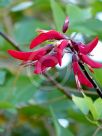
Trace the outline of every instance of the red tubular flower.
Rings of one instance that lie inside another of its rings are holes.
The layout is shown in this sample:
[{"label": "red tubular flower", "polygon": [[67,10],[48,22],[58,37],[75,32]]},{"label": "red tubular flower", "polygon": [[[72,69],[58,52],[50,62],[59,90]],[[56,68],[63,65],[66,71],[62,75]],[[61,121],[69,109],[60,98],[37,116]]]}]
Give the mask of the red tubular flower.
[{"label": "red tubular flower", "polygon": [[65,36],[54,30],[50,30],[46,32],[45,31],[40,34],[35,38],[31,41],[30,45],[30,49],[34,48],[35,47],[39,44],[40,44],[45,41],[48,40],[54,40],[52,39],[60,40],[65,38]]},{"label": "red tubular flower", "polygon": [[85,63],[92,67],[93,68],[102,68],[102,64],[98,62],[96,62],[91,59],[86,55],[82,54],[79,54],[79,58]]},{"label": "red tubular flower", "polygon": [[68,43],[68,40],[62,40],[60,44],[56,47],[55,51],[57,52],[57,57],[60,67],[62,63],[63,51],[68,45],[69,41]]},{"label": "red tubular flower", "polygon": [[50,45],[49,45],[47,46],[46,46],[36,51],[30,52],[17,51],[13,50],[8,50],[8,53],[13,57],[17,59],[24,60],[24,61],[33,60],[37,60],[41,58],[43,56],[47,54],[47,52],[48,52],[54,47]]},{"label": "red tubular flower", "polygon": [[87,54],[89,54],[96,46],[98,42],[98,37],[97,37],[94,39],[89,43],[85,45],[81,44],[77,47],[79,47],[79,52],[86,55]]},{"label": "red tubular flower", "polygon": [[43,56],[40,60],[35,63],[35,67],[34,72],[36,74],[40,74],[46,70],[46,68],[53,67],[58,64],[58,60],[56,54],[52,54],[54,55],[49,55]]},{"label": "red tubular flower", "polygon": [[[51,68],[55,67],[58,63],[61,67],[62,62],[62,58],[66,50],[67,53],[72,53],[72,66],[74,73],[77,85],[80,91],[81,84],[91,88],[95,88],[101,98],[102,98],[102,93],[100,89],[97,85],[97,83],[93,80],[92,79],[87,71],[84,66],[84,64],[87,64],[88,67],[91,72],[93,72],[93,69],[91,68],[102,68],[102,64],[94,61],[89,58],[88,55],[96,46],[98,42],[98,37],[97,37],[91,41],[91,42],[86,45],[82,44],[83,43],[78,43],[72,39],[71,39],[63,34],[60,33],[55,30],[51,30],[47,31],[43,30],[39,30],[40,34],[31,41],[30,45],[30,49],[31,49],[44,42],[48,40],[54,40],[56,41],[53,41],[53,45],[49,46],[46,46],[35,51],[29,52],[18,51],[12,50],[8,50],[8,53],[13,57],[24,61],[25,62],[21,64],[24,65],[25,63],[25,66],[31,65],[34,66],[34,73],[36,74],[40,74],[44,72],[49,68]],[[70,18],[66,17],[62,30],[64,34],[67,31],[69,23],[69,19]]]},{"label": "red tubular flower", "polygon": [[69,23],[69,17],[67,16],[63,25],[62,32],[65,33],[67,31]]},{"label": "red tubular flower", "polygon": [[77,58],[75,54],[72,56],[72,65],[75,76],[77,76],[80,83],[87,86],[88,87],[92,88],[93,86],[91,83],[84,74],[81,70],[79,66]]}]

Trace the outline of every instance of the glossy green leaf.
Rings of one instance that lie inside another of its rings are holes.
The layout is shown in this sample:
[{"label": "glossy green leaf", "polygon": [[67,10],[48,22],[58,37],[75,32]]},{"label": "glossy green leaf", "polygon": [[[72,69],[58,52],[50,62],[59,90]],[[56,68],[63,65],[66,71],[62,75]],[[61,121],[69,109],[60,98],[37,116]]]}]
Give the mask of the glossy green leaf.
[{"label": "glossy green leaf", "polygon": [[89,107],[87,105],[86,100],[85,102],[84,98],[78,97],[73,95],[72,98],[73,101],[82,112],[86,115],[87,115],[89,111]]},{"label": "glossy green leaf", "polygon": [[101,118],[102,120],[102,99],[100,98],[98,98],[94,103],[94,105],[98,114],[99,118],[98,116],[99,120]]},{"label": "glossy green leaf", "polygon": [[94,105],[94,104],[91,98],[86,96],[87,95],[84,95],[84,99],[87,104],[88,107],[94,119],[94,120],[98,120],[99,118],[98,112]]}]

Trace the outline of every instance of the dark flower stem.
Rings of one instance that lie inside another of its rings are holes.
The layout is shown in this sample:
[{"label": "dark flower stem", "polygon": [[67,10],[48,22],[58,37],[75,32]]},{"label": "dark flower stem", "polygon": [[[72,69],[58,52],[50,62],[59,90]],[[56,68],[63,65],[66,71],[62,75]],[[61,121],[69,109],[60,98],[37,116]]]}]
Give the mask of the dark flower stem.
[{"label": "dark flower stem", "polygon": [[102,98],[102,91],[101,90],[94,79],[92,78],[86,70],[84,66],[81,62],[78,62],[82,70],[86,76],[92,84],[93,86],[96,90],[99,96]]}]

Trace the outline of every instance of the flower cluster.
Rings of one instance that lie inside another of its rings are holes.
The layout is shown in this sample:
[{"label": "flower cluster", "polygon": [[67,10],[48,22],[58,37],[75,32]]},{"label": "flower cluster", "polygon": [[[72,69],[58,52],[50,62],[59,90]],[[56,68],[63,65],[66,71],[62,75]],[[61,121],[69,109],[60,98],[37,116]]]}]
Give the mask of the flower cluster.
[{"label": "flower cluster", "polygon": [[50,30],[48,31],[44,30],[40,30],[37,32],[41,33],[31,41],[30,45],[30,49],[31,49],[46,41],[52,41],[50,45],[47,45],[37,50],[29,52],[18,51],[14,50],[8,50],[8,53],[13,57],[20,60],[23,60],[23,64],[33,65],[34,67],[34,73],[39,74],[43,73],[44,72],[49,68],[51,67],[51,68],[56,66],[58,64],[61,66],[64,53],[68,53],[68,52],[70,48],[70,53],[72,53],[72,66],[77,84],[78,86],[78,83],[85,85],[88,87],[92,88],[93,86],[93,85],[86,76],[82,70],[82,69],[79,64],[80,63],[87,65],[87,66],[91,72],[94,72],[92,68],[101,68],[102,66],[102,64],[98,62],[96,62],[90,59],[89,55],[91,51],[95,48],[98,42],[98,37],[97,37],[91,41],[91,42],[86,45],[82,43],[79,43],[69,38],[65,35],[63,33],[65,33],[67,31],[69,24],[69,19],[70,18],[66,17],[62,30],[64,32],[62,33],[58,32],[55,30]]}]

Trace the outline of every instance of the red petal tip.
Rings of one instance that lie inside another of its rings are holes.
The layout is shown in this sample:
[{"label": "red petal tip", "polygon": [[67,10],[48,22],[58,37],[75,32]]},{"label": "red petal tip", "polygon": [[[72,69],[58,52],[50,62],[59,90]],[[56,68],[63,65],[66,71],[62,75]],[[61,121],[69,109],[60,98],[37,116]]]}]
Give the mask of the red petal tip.
[{"label": "red petal tip", "polygon": [[69,23],[69,17],[67,16],[63,25],[62,32],[65,33],[67,31]]},{"label": "red petal tip", "polygon": [[57,40],[63,39],[66,37],[55,30],[50,30],[46,32],[43,32],[33,39],[30,44],[30,49],[34,48],[35,47],[45,41],[48,40],[56,39]]}]

